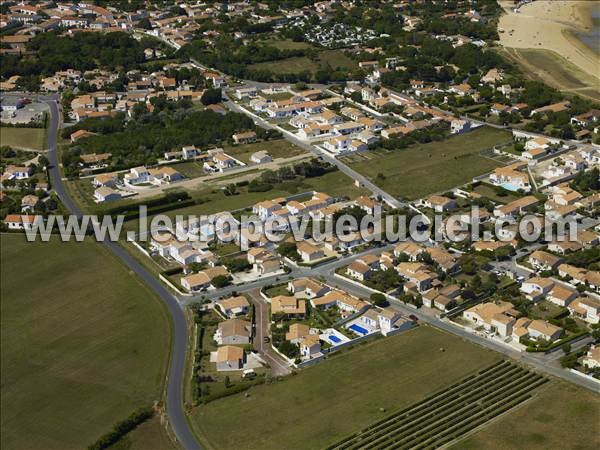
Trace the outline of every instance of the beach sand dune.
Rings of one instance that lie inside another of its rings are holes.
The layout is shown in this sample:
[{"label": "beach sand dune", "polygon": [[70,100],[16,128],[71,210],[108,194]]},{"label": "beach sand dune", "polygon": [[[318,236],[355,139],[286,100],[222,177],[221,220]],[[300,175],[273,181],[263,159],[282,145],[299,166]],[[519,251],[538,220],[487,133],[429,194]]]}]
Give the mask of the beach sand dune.
[{"label": "beach sand dune", "polygon": [[591,15],[592,2],[585,1],[539,0],[522,6],[517,13],[513,11],[514,3],[510,1],[501,1],[500,4],[504,7],[506,14],[502,15],[498,25],[501,45],[508,48],[551,50],[563,57],[600,82],[600,57],[573,35],[574,32],[589,32],[593,26]]}]

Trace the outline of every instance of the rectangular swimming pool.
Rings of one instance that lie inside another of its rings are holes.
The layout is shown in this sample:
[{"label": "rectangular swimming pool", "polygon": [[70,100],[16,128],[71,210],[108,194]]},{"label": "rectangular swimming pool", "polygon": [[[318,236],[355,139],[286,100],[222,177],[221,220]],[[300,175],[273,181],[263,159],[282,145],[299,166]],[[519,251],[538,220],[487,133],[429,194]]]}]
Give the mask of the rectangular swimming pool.
[{"label": "rectangular swimming pool", "polygon": [[356,324],[353,324],[348,328],[362,335],[364,335],[368,334],[368,330],[367,330],[360,326]]},{"label": "rectangular swimming pool", "polygon": [[341,342],[341,339],[334,335],[329,335],[328,338],[332,343],[337,344]]}]

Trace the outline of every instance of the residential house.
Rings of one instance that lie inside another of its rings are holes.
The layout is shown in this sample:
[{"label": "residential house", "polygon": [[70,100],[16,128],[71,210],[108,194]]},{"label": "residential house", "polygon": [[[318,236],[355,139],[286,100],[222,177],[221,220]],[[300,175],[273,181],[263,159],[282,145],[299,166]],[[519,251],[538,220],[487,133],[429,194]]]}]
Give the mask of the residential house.
[{"label": "residential house", "polygon": [[321,352],[321,346],[319,336],[315,334],[306,336],[299,341],[300,353],[302,357],[310,359]]},{"label": "residential house", "polygon": [[290,318],[300,318],[305,316],[306,312],[306,304],[304,299],[299,299],[294,296],[284,296],[282,295],[271,298],[271,315],[280,314]]},{"label": "residential house", "polygon": [[297,243],[297,250],[303,262],[308,263],[324,258],[325,254],[322,249],[306,241],[302,241]]},{"label": "residential house", "polygon": [[250,161],[256,164],[262,164],[270,162],[272,162],[273,158],[267,153],[269,152],[262,150],[264,151],[259,151],[252,154],[250,158]]},{"label": "residential house", "polygon": [[229,273],[224,266],[218,266],[209,268],[194,274],[188,275],[180,278],[181,285],[189,292],[194,292],[210,288],[214,278],[221,276],[228,277]]},{"label": "residential house", "polygon": [[563,261],[562,259],[550,253],[546,252],[542,250],[536,250],[530,255],[528,260],[531,265],[535,270],[540,271],[551,271],[557,268]]},{"label": "residential house", "polygon": [[256,141],[257,137],[256,133],[253,131],[247,131],[245,132],[237,133],[232,135],[232,138],[235,144],[246,144],[251,143]]},{"label": "residential house", "polygon": [[230,345],[226,345],[218,348],[216,352],[211,352],[210,361],[215,362],[217,371],[227,371],[242,370],[246,360],[246,356],[243,348]]},{"label": "residential house", "polygon": [[94,190],[94,197],[96,202],[100,203],[110,201],[114,201],[119,200],[123,198],[120,192],[110,187],[106,186],[102,186]]},{"label": "residential house", "polygon": [[294,344],[298,344],[302,339],[310,335],[310,326],[300,323],[294,323],[289,326],[289,330],[286,334],[285,338],[289,341]]},{"label": "residential house", "polygon": [[520,290],[527,298],[533,301],[537,301],[548,294],[555,286],[555,282],[548,278],[532,277],[522,283]]},{"label": "residential house", "polygon": [[305,298],[310,299],[323,296],[331,290],[328,286],[320,282],[310,278],[298,278],[300,279],[295,279],[288,282],[288,290],[298,298]]},{"label": "residential house", "polygon": [[582,359],[581,362],[583,366],[589,369],[596,369],[600,367],[600,345],[595,344],[590,347],[586,354]]},{"label": "residential house", "polygon": [[229,319],[219,323],[216,331],[214,335],[214,339],[218,345],[250,344],[252,333],[252,325],[250,322],[233,318],[234,319]]},{"label": "residential house", "polygon": [[559,306],[564,307],[568,306],[571,302],[577,298],[578,292],[574,289],[563,285],[559,283],[556,283],[547,295],[545,299]]},{"label": "residential house", "polygon": [[[512,304],[508,302],[488,302],[475,305],[464,312],[462,317],[471,322],[477,327],[482,327],[489,332],[496,332],[503,337],[510,336],[514,322],[514,318],[516,311],[514,311]],[[508,320],[501,316],[507,316]]]},{"label": "residential house", "polygon": [[43,217],[40,215],[23,215],[9,214],[2,220],[7,226],[9,230],[32,230],[40,226],[43,222]]},{"label": "residential house", "polygon": [[439,213],[448,211],[457,207],[457,204],[455,200],[444,196],[438,195],[432,195],[423,201],[424,206],[428,207]]},{"label": "residential house", "polygon": [[346,314],[353,314],[367,309],[371,306],[369,304],[342,291],[333,289],[323,296],[311,299],[311,305],[316,308],[323,309],[328,309],[334,306]]},{"label": "residential house", "polygon": [[577,317],[591,324],[596,324],[600,323],[600,301],[595,298],[589,297],[580,297],[571,302],[567,307],[570,313],[575,317]]},{"label": "residential house", "polygon": [[227,317],[232,318],[240,315],[244,315],[248,312],[250,305],[246,297],[242,296],[236,296],[218,300],[215,303],[216,307]]}]

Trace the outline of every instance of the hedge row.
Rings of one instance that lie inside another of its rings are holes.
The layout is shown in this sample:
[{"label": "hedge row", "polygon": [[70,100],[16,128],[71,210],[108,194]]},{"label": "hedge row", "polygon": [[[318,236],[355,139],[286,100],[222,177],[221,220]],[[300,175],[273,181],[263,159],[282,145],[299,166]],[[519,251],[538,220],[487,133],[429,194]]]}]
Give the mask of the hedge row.
[{"label": "hedge row", "polygon": [[144,422],[151,418],[154,414],[154,410],[150,407],[142,408],[133,413],[126,419],[116,424],[112,431],[102,436],[94,443],[88,447],[88,450],[104,450],[117,442],[128,433]]}]

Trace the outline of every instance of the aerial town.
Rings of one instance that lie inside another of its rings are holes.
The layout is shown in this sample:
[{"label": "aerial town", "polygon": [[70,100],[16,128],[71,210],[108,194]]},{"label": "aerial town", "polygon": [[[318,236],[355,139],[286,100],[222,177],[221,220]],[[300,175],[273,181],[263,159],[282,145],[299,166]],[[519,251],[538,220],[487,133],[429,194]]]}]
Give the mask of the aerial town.
[{"label": "aerial town", "polygon": [[[291,449],[423,448],[596,449],[600,444],[600,95],[597,4],[585,1],[509,0],[148,1],[144,0],[79,2],[17,0],[0,2],[0,195],[2,343],[2,447],[8,449]],[[403,220],[417,225],[405,236],[393,226]],[[354,222],[338,233],[337,223]]]}]

